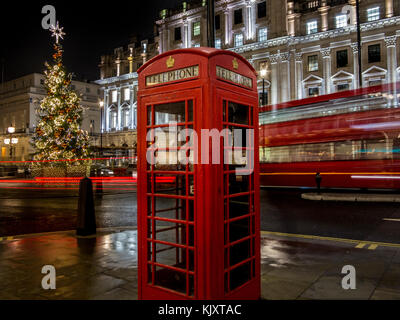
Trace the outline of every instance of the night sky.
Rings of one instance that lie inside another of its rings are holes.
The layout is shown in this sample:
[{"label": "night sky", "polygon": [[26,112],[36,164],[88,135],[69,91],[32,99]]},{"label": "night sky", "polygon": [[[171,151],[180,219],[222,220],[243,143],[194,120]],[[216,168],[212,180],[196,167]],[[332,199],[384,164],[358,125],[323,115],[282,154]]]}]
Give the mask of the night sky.
[{"label": "night sky", "polygon": [[56,8],[57,19],[67,34],[62,42],[64,49],[64,62],[69,72],[75,73],[78,79],[98,80],[99,76],[98,65],[102,54],[111,53],[114,48],[127,45],[131,36],[138,35],[139,40],[152,36],[154,23],[158,17],[161,9],[179,6],[182,0],[106,1],[65,1],[51,2],[35,1],[23,2],[12,0],[2,2],[0,25],[0,61],[4,58],[5,81],[34,72],[44,72],[44,61],[51,61],[53,39],[49,31],[42,29],[41,24],[42,20],[45,15],[41,13],[43,5],[51,4]]}]

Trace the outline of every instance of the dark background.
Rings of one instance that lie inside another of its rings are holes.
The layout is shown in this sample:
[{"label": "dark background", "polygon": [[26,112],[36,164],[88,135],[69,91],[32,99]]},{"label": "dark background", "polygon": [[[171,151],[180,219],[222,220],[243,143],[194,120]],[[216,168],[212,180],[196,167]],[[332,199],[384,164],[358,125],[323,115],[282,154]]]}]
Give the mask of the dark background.
[{"label": "dark background", "polygon": [[183,0],[107,1],[55,1],[51,2],[37,1],[23,2],[14,0],[0,5],[0,82],[1,80],[1,61],[4,61],[4,80],[6,81],[35,72],[44,72],[44,61],[51,61],[53,38],[48,30],[42,29],[41,23],[44,16],[41,12],[44,5],[53,5],[56,10],[56,18],[66,34],[62,43],[64,47],[64,62],[69,72],[75,73],[78,79],[98,80],[99,76],[98,65],[102,54],[111,53],[114,48],[127,45],[132,36],[137,35],[139,40],[152,37],[154,30],[154,23],[158,19],[160,11],[165,8],[171,8],[179,6]]}]

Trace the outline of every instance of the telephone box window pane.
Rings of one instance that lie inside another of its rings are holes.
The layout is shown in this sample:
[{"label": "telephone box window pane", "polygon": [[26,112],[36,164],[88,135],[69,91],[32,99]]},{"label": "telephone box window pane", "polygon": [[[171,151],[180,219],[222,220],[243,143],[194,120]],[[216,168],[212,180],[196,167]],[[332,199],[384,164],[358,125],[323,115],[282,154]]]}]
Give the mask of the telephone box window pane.
[{"label": "telephone box window pane", "polygon": [[147,271],[148,281],[147,281],[150,285],[152,282],[152,265],[150,264],[149,263],[147,267]]},{"label": "telephone box window pane", "polygon": [[147,210],[148,216],[151,216],[152,214],[152,197],[147,197]]},{"label": "telephone box window pane", "polygon": [[[177,244],[186,245],[187,240],[186,237],[186,225],[177,223],[157,220],[154,220],[156,231],[155,239],[163,241],[168,242],[172,244]],[[169,265],[175,265],[173,264],[169,264],[164,262],[158,259],[163,259],[163,255],[159,255],[157,250],[157,262]],[[164,259],[169,259],[169,256],[172,256],[172,254],[166,254]]]},{"label": "telephone box window pane", "polygon": [[232,123],[243,124],[248,125],[249,123],[249,119],[248,108],[250,107],[233,102],[229,102],[228,109],[228,121]]},{"label": "telephone box window pane", "polygon": [[155,116],[155,125],[160,125],[167,124],[171,122],[185,122],[185,101],[181,101],[179,102],[171,103],[156,105],[154,106]]},{"label": "telephone box window pane", "polygon": [[249,195],[244,195],[246,196],[242,196],[229,198],[229,218],[234,218],[240,216],[245,215],[249,213]]},{"label": "telephone box window pane", "polygon": [[188,122],[192,122],[193,120],[193,111],[194,113],[193,106],[193,100],[189,100],[188,103]]},{"label": "telephone box window pane", "polygon": [[246,237],[250,235],[251,221],[250,217],[249,217],[242,219],[231,222],[230,221],[229,228],[230,228],[229,235],[229,241],[232,242],[239,240]]},{"label": "telephone box window pane", "polygon": [[177,195],[185,195],[187,194],[186,187],[186,176],[184,175],[179,174],[177,175],[156,175],[155,188],[154,193],[160,194]]},{"label": "telephone box window pane", "polygon": [[194,296],[194,276],[190,275],[189,276],[189,296]]},{"label": "telephone box window pane", "polygon": [[152,113],[151,106],[148,106],[147,109],[147,125],[151,125],[152,123]]},{"label": "telephone box window pane", "polygon": [[184,273],[169,269],[157,266],[156,268],[155,277],[155,285],[173,290],[181,293],[186,294],[186,274]]},{"label": "telephone box window pane", "polygon": [[251,257],[251,240],[249,239],[247,240],[242,242],[231,247],[230,248],[230,266],[232,266],[241,262]]},{"label": "telephone box window pane", "polygon": [[250,261],[236,268],[230,272],[230,290],[233,290],[245,283],[251,279],[251,263]]},{"label": "telephone box window pane", "polygon": [[250,191],[249,190],[249,176],[247,175],[242,175],[230,174],[229,177],[229,194],[241,193]]},{"label": "telephone box window pane", "polygon": [[186,219],[186,200],[181,199],[167,198],[159,197],[155,197],[155,216],[162,218],[173,219],[185,221]]}]

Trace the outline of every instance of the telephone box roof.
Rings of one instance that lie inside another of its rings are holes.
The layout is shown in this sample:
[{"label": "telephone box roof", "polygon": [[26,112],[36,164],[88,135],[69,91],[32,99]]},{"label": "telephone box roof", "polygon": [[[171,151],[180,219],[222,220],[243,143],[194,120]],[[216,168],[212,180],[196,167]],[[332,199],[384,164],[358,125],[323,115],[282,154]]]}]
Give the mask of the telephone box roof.
[{"label": "telephone box roof", "polygon": [[150,65],[158,60],[168,56],[185,53],[194,54],[200,55],[205,57],[210,58],[217,55],[230,55],[245,63],[254,74],[257,75],[257,73],[253,66],[244,58],[240,55],[236,53],[231,51],[218,49],[207,47],[199,47],[197,48],[193,48],[177,49],[165,52],[152,58],[137,70],[138,73],[140,73]]}]

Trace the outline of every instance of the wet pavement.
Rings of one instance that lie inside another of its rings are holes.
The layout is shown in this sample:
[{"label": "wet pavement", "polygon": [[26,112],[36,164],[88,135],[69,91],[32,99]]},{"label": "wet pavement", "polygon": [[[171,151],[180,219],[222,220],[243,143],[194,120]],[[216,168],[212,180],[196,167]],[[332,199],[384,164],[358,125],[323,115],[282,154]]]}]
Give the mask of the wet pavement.
[{"label": "wet pavement", "polygon": [[[0,241],[0,299],[56,299],[133,300],[137,299],[137,275],[136,230],[117,230],[99,230],[97,236],[82,238],[76,237],[74,232],[61,232],[27,236]],[[354,247],[354,243],[329,240],[296,238],[280,235],[262,234],[261,252],[262,260],[262,298],[270,300],[299,299],[400,299],[400,246],[380,246],[375,250]],[[43,265],[53,265],[56,270],[56,290],[44,290],[40,284],[44,276],[41,272]],[[341,283],[344,276],[341,272],[344,265],[353,265],[356,271],[356,290],[344,290]]]}]

